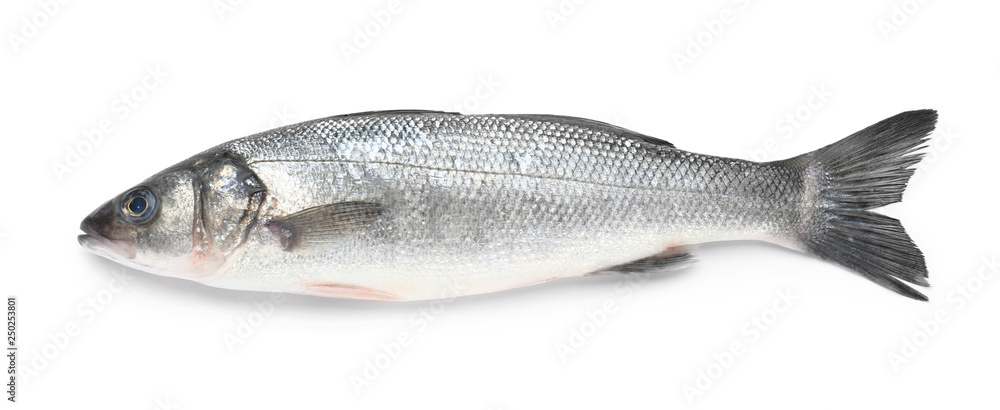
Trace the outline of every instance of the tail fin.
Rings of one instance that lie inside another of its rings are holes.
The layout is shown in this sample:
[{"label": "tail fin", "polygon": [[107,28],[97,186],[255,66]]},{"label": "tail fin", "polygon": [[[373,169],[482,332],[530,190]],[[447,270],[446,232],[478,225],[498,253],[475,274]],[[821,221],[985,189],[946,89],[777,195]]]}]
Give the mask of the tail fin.
[{"label": "tail fin", "polygon": [[783,161],[788,165],[804,170],[806,189],[816,193],[815,211],[805,217],[796,238],[811,253],[851,269],[878,284],[910,298],[927,301],[927,297],[912,288],[905,282],[928,287],[926,266],[922,254],[907,234],[898,220],[870,211],[870,209],[901,201],[907,182],[915,171],[910,167],[920,161],[922,154],[918,153],[934,128],[937,117],[935,110],[920,110],[901,113],[879,122],[821,149]]}]

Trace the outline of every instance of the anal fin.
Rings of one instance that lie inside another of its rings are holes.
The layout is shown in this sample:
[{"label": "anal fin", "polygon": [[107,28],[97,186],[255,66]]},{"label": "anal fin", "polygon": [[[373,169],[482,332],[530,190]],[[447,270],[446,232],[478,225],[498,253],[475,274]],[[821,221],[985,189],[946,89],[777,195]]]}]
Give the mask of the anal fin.
[{"label": "anal fin", "polygon": [[636,273],[657,273],[683,269],[693,264],[695,259],[690,252],[685,249],[671,249],[671,250],[623,264],[617,265],[599,270],[590,274],[619,273],[633,274]]},{"label": "anal fin", "polygon": [[389,293],[373,289],[357,286],[328,283],[314,283],[305,285],[306,293],[311,295],[336,298],[350,299],[391,301],[402,300],[399,296]]}]

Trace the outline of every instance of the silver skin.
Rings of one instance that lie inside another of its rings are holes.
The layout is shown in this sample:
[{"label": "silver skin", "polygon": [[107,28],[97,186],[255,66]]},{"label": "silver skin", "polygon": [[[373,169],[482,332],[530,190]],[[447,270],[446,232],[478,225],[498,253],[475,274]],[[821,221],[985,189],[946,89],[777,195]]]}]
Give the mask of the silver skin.
[{"label": "silver skin", "polygon": [[[568,117],[525,115],[466,115],[426,112],[376,112],[326,118],[280,128],[222,144],[174,166],[140,183],[157,197],[153,215],[139,224],[125,220],[121,196],[108,202],[83,221],[80,243],[95,253],[147,272],[188,279],[223,288],[368,299],[419,300],[493,292],[562,278],[609,271],[638,260],[684,254],[684,246],[720,240],[764,240],[801,250],[795,238],[814,206],[816,188],[807,171],[788,162],[760,163],[690,153],[637,133],[598,122]],[[289,250],[273,222],[313,207],[356,202],[378,204],[381,211],[373,220],[312,236],[310,242]]]}]

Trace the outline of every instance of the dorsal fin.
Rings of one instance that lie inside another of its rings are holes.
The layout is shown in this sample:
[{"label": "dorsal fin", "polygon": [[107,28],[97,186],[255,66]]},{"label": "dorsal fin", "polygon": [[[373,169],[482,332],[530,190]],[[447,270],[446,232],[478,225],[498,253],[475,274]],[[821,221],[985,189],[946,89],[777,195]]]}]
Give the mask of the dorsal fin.
[{"label": "dorsal fin", "polygon": [[388,114],[391,115],[418,114],[428,114],[451,115],[460,116],[464,114],[454,112],[450,112],[431,110],[409,109],[396,109],[394,110],[387,110],[367,111],[347,114],[343,114],[325,118],[325,120],[346,118],[351,117],[378,115]]},{"label": "dorsal fin", "polygon": [[676,148],[672,143],[614,125],[605,122],[578,117],[543,114],[525,114],[513,115],[497,114],[496,116],[515,118],[520,118],[530,120],[548,122],[553,122],[571,125],[603,131],[609,133],[623,136],[647,143],[668,148]]},{"label": "dorsal fin", "polygon": [[[473,114],[477,116],[489,116],[529,120],[543,122],[552,122],[596,130],[622,136],[653,145],[669,148],[676,148],[672,143],[605,122],[578,117],[546,114]],[[373,115],[429,114],[462,116],[466,115],[454,112],[412,109],[398,109],[396,110],[368,111],[334,116],[321,119],[328,120]]]}]

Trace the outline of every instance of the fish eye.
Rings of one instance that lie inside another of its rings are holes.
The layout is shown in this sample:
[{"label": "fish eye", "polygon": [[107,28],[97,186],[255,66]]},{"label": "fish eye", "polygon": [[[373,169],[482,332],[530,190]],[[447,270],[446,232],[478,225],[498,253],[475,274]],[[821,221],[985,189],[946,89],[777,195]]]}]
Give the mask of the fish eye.
[{"label": "fish eye", "polygon": [[137,223],[142,222],[149,218],[153,213],[156,203],[156,198],[147,188],[136,188],[124,195],[121,200],[121,212],[127,220],[133,223]]}]

